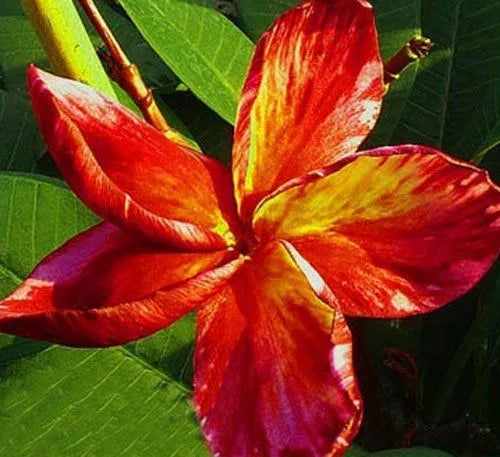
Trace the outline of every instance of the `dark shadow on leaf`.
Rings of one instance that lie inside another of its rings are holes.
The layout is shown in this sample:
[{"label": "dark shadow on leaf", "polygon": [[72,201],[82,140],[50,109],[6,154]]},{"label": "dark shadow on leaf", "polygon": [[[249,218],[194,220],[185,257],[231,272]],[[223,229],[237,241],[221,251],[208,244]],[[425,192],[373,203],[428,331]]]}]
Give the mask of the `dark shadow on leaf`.
[{"label": "dark shadow on leaf", "polygon": [[2,366],[5,366],[23,359],[33,357],[50,346],[50,343],[43,342],[17,337],[13,337],[10,343],[2,346],[0,346],[0,371]]}]

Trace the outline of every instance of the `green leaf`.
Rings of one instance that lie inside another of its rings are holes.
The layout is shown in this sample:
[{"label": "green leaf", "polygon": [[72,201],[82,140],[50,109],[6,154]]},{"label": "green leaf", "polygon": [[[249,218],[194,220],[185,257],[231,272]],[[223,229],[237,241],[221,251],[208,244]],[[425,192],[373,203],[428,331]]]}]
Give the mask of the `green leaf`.
[{"label": "green leaf", "polygon": [[[5,84],[9,90],[25,90],[25,76],[26,66],[30,61],[43,68],[49,68],[48,60],[35,32],[23,12],[18,0],[3,0],[0,6],[0,63],[4,72]],[[106,20],[122,45],[125,51],[132,61],[138,65],[148,85],[155,89],[160,89],[165,92],[173,91],[179,83],[178,79],[144,40],[131,21],[104,2],[99,0],[98,6]],[[102,42],[91,23],[86,17],[83,11],[79,8],[80,14],[90,37],[95,46],[100,46]]]},{"label": "green leaf", "polygon": [[[25,94],[26,66],[30,61],[43,68],[49,67],[45,54],[35,32],[23,12],[18,0],[6,0],[0,6],[0,63],[5,75],[5,83],[9,92],[0,91],[0,170],[30,171],[34,170],[45,149],[38,133],[38,128],[29,103],[13,93]],[[167,92],[174,89],[178,84],[178,80],[144,40],[131,22],[105,3],[99,1],[99,6],[111,27],[123,44],[126,52],[139,66],[148,83],[155,87]],[[160,105],[168,122],[183,135],[194,148],[198,147],[191,134],[175,114],[165,104]],[[141,115],[139,110],[129,97],[120,87],[113,83],[114,89],[121,103]],[[97,46],[102,42],[85,16],[83,18],[93,42]]]},{"label": "green leaf", "polygon": [[[14,337],[10,335],[0,333],[0,372],[5,366],[24,358],[33,356],[51,345],[48,343]],[[1,415],[1,409],[0,411],[0,417]]]},{"label": "green leaf", "polygon": [[272,23],[279,15],[299,4],[302,0],[268,0],[265,2],[256,2],[253,0],[235,0],[237,10],[242,26],[249,36],[256,42],[262,34]]},{"label": "green leaf", "polygon": [[96,216],[89,212],[65,186],[58,181],[51,178],[40,177],[35,179],[25,175],[1,173],[0,178],[0,295],[4,295],[23,278],[27,276],[38,261],[52,250],[70,237],[81,231],[97,221]]},{"label": "green leaf", "polygon": [[[194,333],[192,316],[188,316],[167,330],[130,345],[103,350],[76,350],[0,334],[0,456],[42,456],[91,455],[97,457],[152,455],[183,455],[208,456],[191,407],[190,394],[192,340]],[[45,177],[0,172],[0,296],[8,294],[29,272],[40,258],[80,231],[98,221],[60,181]]]},{"label": "green leaf", "polygon": [[354,445],[346,452],[346,457],[452,457],[451,454],[441,451],[423,447],[416,447],[401,449],[386,450],[373,453],[363,450],[359,445]]},{"label": "green leaf", "polygon": [[40,40],[53,70],[57,74],[83,82],[114,98],[116,97],[107,74],[104,70],[72,0],[21,0],[24,10]]},{"label": "green leaf", "polygon": [[205,153],[217,159],[226,164],[230,163],[233,135],[233,127],[196,98],[188,91],[168,95],[165,99],[173,110],[182,120],[198,143],[201,150]]},{"label": "green leaf", "polygon": [[31,357],[22,359],[4,368],[0,388],[0,451],[2,455],[33,457],[46,456],[88,455],[99,457],[152,455],[157,456],[164,455],[201,456],[208,455],[189,405],[189,393],[159,371],[152,368],[123,348],[103,350],[80,350],[51,346]]},{"label": "green leaf", "polygon": [[36,34],[23,12],[19,0],[3,0],[0,3],[0,64],[3,70],[4,82],[7,90],[25,93],[26,68],[27,64],[31,62],[43,68],[48,68],[48,61]]},{"label": "green leaf", "polygon": [[450,362],[447,370],[441,381],[434,405],[433,418],[435,422],[439,422],[445,413],[445,409],[468,362],[473,359],[476,375],[476,381],[473,390],[469,393],[470,403],[469,410],[472,414],[472,418],[485,423],[488,419],[489,382],[494,382],[491,375],[491,370],[500,360],[500,309],[498,305],[500,298],[500,265],[498,265],[484,278],[479,287],[479,305],[474,318],[471,322],[464,338]]},{"label": "green leaf", "polygon": [[[194,149],[202,152],[206,152],[201,149],[200,146],[195,139],[190,128],[186,124],[171,107],[163,100],[158,93],[155,98],[156,101],[168,124],[175,130],[182,135],[185,141]],[[202,105],[204,109],[207,109],[206,106]],[[170,96],[175,96],[175,94],[171,94]]]},{"label": "green leaf", "polygon": [[494,182],[500,182],[500,160],[498,160],[500,153],[500,144],[491,149],[481,162],[481,167],[483,167],[489,171],[491,177]]},{"label": "green leaf", "polygon": [[[423,0],[371,0],[375,10],[381,45],[382,54],[387,58],[399,49],[414,35],[419,32],[432,39],[434,46],[430,55],[404,72],[399,81],[395,82],[384,100],[384,110],[377,127],[367,143],[367,147],[403,143],[414,143],[435,146],[447,152],[478,163],[500,140],[500,79],[498,70],[500,62],[500,48],[498,44],[500,33],[500,3],[496,0],[484,0],[480,4],[472,0],[451,0],[447,1]],[[295,0],[270,0],[266,2],[254,2],[250,0],[236,0],[241,22],[250,35],[256,40],[278,15],[299,2]]]},{"label": "green leaf", "polygon": [[206,2],[199,0],[120,0],[121,3],[146,40],[183,82],[203,101],[229,122],[234,123],[241,88],[253,50],[252,42],[225,17],[216,11]]},{"label": "green leaf", "polygon": [[[373,4],[375,8],[377,25],[379,31],[380,49],[383,59],[387,60],[399,50],[411,37],[421,34],[420,23],[420,0],[375,0]],[[404,113],[408,108],[410,93],[415,81],[421,62],[416,62],[404,71],[402,76],[391,85],[390,91],[384,98],[382,111],[376,128],[365,145],[367,148],[381,146],[393,143],[392,138],[398,128]]]},{"label": "green leaf", "polygon": [[[455,0],[444,2],[420,0],[421,32],[433,40],[434,47],[430,55],[420,62],[416,77],[403,75],[407,79],[406,88],[408,100],[397,126],[390,136],[389,143],[410,142],[425,144],[438,147],[457,156],[479,162],[490,149],[500,141],[500,80],[497,62],[500,62],[500,46],[492,45],[492,40],[497,40],[500,32],[500,4],[495,0],[486,0],[479,5],[472,0]],[[385,133],[392,121],[379,124],[377,133]],[[385,0],[376,0],[375,8]],[[382,28],[382,40],[386,37]]]},{"label": "green leaf", "polygon": [[346,457],[369,457],[371,454],[359,446],[355,444],[350,447],[346,453]]},{"label": "green leaf", "polygon": [[[174,74],[144,39],[131,21],[125,16],[112,7],[106,2],[101,0],[97,2],[99,9],[123,48],[129,59],[137,65],[147,85],[156,91],[160,90],[163,94],[173,92],[180,82],[178,78]],[[90,34],[99,46],[103,43],[98,37],[92,25],[85,19],[84,21]]]},{"label": "green leaf", "polygon": [[196,329],[195,324],[195,314],[190,314],[179,321],[167,329],[156,334],[129,344],[125,347],[130,351],[157,369],[168,374],[173,379],[184,386],[187,390],[192,390],[193,374],[193,365],[192,361],[194,352],[194,337]]},{"label": "green leaf", "polygon": [[45,148],[38,132],[38,128],[29,102],[24,97],[0,90],[0,170],[9,171],[32,171],[36,166],[37,162],[44,153]]},{"label": "green leaf", "polygon": [[382,451],[371,454],[374,457],[454,457],[450,454],[442,451],[421,447],[412,447],[414,448],[403,449],[399,449]]}]

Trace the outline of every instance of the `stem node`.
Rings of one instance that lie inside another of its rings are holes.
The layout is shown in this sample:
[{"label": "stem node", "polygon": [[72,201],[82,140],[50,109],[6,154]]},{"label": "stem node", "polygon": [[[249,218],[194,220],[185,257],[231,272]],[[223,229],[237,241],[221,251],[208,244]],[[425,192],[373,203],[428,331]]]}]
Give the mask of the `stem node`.
[{"label": "stem node", "polygon": [[147,87],[136,65],[129,60],[98,9],[93,0],[80,0],[81,5],[103,41],[107,49],[100,49],[98,53],[107,66],[108,73],[112,79],[116,81],[129,95],[141,111],[146,121],[166,135],[168,138],[178,136],[169,125],[163,116],[156,103],[151,89]]},{"label": "stem node", "polygon": [[420,36],[415,36],[407,43],[393,56],[386,62],[384,64],[384,78],[385,90],[387,91],[392,82],[399,78],[400,74],[411,64],[427,56],[431,50],[432,44],[431,40],[428,38]]}]

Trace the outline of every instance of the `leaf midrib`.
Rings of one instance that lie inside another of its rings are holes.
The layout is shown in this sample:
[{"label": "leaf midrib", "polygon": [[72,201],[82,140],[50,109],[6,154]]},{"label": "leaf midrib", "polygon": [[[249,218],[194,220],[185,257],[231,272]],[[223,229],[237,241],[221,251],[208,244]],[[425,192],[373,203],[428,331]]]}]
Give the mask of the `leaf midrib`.
[{"label": "leaf midrib", "polygon": [[124,346],[117,346],[108,350],[113,350],[124,353],[128,357],[132,359],[143,366],[150,371],[155,373],[159,376],[165,379],[169,384],[174,386],[178,388],[181,392],[188,394],[192,391],[191,390],[170,376],[165,372],[157,368],[144,359],[140,357],[135,353],[126,347]]},{"label": "leaf midrib", "polygon": [[457,0],[452,31],[450,47],[451,55],[445,82],[445,93],[443,99],[443,113],[440,130],[439,139],[439,146],[442,148],[445,129],[449,111],[449,100],[451,85],[451,79],[456,57],[456,48],[460,18],[463,4],[463,0]]}]

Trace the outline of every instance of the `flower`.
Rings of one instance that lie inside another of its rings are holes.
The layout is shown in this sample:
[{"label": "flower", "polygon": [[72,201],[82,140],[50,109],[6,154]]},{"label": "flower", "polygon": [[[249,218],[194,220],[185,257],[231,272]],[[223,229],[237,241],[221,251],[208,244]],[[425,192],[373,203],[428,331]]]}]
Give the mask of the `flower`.
[{"label": "flower", "polygon": [[194,396],[197,416],[213,454],[224,457],[341,456],[358,430],[363,410],[353,370],[351,336],[343,316],[402,317],[432,311],[468,291],[483,275],[499,254],[500,190],[490,180],[486,172],[429,147],[408,145],[355,152],[378,119],[383,91],[382,68],[372,10],[365,0],[310,0],[279,18],[258,44],[242,94],[235,131],[232,173],[219,163],[163,136],[128,110],[83,84],[56,77],[32,67],[28,70],[29,89],[42,134],[65,179],[82,201],[105,221],[75,237],[42,261],[17,290],[0,303],[0,330],[22,336],[76,346],[106,346],[126,343],[164,328],[184,314],[197,308]]}]

